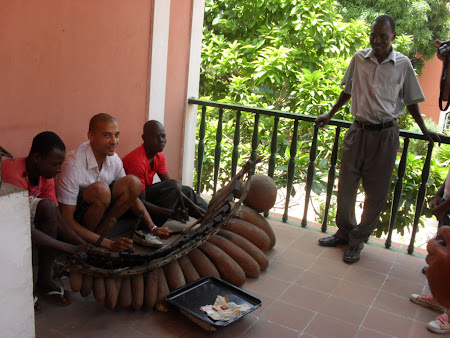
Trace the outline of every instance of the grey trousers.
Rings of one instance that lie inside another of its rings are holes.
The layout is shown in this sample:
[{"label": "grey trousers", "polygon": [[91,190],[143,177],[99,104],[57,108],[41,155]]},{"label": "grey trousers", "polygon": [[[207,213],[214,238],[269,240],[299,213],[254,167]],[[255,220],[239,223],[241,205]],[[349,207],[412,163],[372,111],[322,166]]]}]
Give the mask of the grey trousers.
[{"label": "grey trousers", "polygon": [[[337,210],[336,223],[339,229],[335,236],[349,242],[349,246],[358,246],[368,238],[376,227],[390,189],[393,170],[399,145],[399,129],[398,125],[380,130],[365,130],[354,123],[347,132],[344,141],[344,146],[339,176],[337,199]],[[355,215],[355,206],[357,191],[361,179],[365,194],[365,198],[361,222],[357,226]]]},{"label": "grey trousers", "polygon": [[[172,210],[174,210],[179,207],[179,196],[175,186],[180,184],[175,180],[171,179],[166,181],[160,182],[146,187],[146,200],[155,205]],[[181,189],[184,195],[188,198],[195,204],[206,211],[208,208],[208,204],[197,194],[188,186],[182,185]],[[150,215],[156,226],[160,226],[166,222],[168,218],[158,215]]]}]

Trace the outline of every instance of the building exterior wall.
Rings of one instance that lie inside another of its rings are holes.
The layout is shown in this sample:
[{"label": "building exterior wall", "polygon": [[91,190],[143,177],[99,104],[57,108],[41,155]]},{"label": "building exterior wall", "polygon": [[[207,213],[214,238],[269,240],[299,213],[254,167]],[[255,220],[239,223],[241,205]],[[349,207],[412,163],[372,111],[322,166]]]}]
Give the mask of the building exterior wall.
[{"label": "building exterior wall", "polygon": [[152,0],[125,1],[121,0],[64,0],[45,1],[21,0],[21,1],[0,1],[0,61],[2,72],[0,79],[0,144],[17,156],[27,155],[33,137],[41,131],[51,130],[60,135],[69,150],[74,148],[87,139],[88,122],[93,115],[101,112],[110,114],[116,118],[122,131],[118,152],[122,157],[140,143],[142,126],[147,118],[150,34]]},{"label": "building exterior wall", "polygon": [[434,58],[426,62],[424,67],[422,71],[422,75],[419,77],[419,81],[426,98],[426,102],[420,103],[420,108],[422,113],[425,117],[433,120],[437,124],[439,124],[440,115],[441,115],[438,102],[439,98],[440,86],[440,78],[442,70],[442,63],[436,56]]}]

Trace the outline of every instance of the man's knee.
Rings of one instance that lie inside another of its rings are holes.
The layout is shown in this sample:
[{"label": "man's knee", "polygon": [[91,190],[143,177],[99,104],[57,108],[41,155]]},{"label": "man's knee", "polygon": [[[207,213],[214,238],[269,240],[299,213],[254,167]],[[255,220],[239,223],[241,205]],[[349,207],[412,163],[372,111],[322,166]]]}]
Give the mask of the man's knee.
[{"label": "man's knee", "polygon": [[34,218],[34,224],[36,228],[48,233],[53,232],[57,224],[56,221],[56,215],[57,209],[56,204],[51,200],[47,199],[43,199],[38,202],[36,209],[36,212]]},{"label": "man's knee", "polygon": [[102,182],[96,182],[86,187],[88,188],[83,189],[82,196],[84,201],[86,201],[89,205],[96,204],[102,205],[106,208],[110,204],[111,200],[111,192],[109,187],[106,183]]},{"label": "man's knee", "polygon": [[132,199],[136,199],[139,195],[141,193],[142,185],[141,181],[135,176],[133,175],[127,175],[114,182],[113,193],[113,194],[118,196],[124,193],[128,194],[131,200]]}]

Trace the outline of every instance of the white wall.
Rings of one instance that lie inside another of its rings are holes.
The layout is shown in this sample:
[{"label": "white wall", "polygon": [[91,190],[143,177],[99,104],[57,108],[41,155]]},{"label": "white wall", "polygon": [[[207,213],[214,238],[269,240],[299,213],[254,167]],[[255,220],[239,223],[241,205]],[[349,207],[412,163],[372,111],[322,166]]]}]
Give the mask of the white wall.
[{"label": "white wall", "polygon": [[0,237],[0,267],[1,271],[0,286],[0,305],[1,311],[0,322],[0,337],[34,337],[35,332],[34,321],[33,290],[31,246],[30,216],[29,211],[28,192],[3,182],[0,191],[0,226],[2,233]]}]

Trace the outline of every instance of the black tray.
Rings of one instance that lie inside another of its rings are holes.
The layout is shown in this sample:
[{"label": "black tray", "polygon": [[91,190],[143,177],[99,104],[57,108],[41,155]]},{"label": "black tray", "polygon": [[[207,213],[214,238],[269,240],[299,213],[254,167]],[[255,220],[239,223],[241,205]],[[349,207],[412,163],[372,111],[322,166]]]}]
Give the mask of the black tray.
[{"label": "black tray", "polygon": [[[165,299],[172,305],[176,307],[189,318],[207,330],[215,330],[210,327],[221,327],[226,326],[255,310],[261,306],[261,300],[255,296],[223,280],[213,277],[203,277],[172,292]],[[228,301],[233,302],[239,305],[246,303],[250,306],[249,310],[228,321],[215,321],[208,317],[200,308],[205,305],[213,305],[218,295],[224,296],[228,296]],[[203,323],[207,325],[202,325]]]}]

